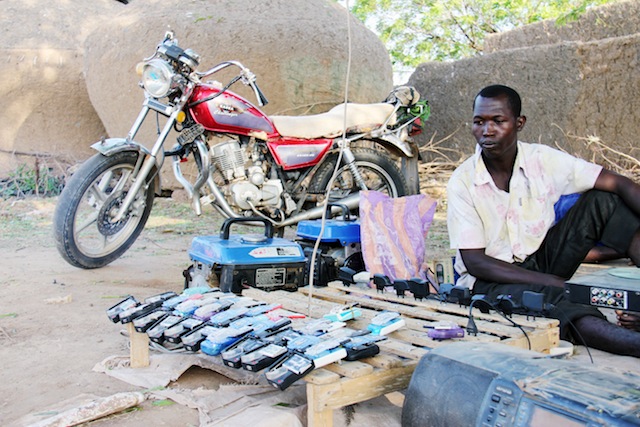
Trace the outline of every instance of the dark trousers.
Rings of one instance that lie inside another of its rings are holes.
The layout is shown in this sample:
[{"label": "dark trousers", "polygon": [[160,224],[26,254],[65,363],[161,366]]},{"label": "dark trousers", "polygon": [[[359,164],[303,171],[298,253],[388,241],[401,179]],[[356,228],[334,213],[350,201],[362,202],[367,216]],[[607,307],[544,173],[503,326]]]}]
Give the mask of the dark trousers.
[{"label": "dark trousers", "polygon": [[[529,270],[551,274],[567,279],[573,276],[587,254],[598,242],[613,249],[622,254],[626,253],[633,236],[640,226],[640,218],[632,212],[616,194],[592,190],[583,194],[561,220],[549,230],[539,249],[518,265]],[[495,300],[500,295],[510,295],[514,302],[520,303],[523,292],[527,290],[543,293],[547,304],[551,304],[553,308],[549,311],[548,316],[559,320],[561,337],[565,339],[572,339],[570,324],[583,316],[591,315],[604,318],[601,312],[593,307],[573,303],[569,301],[564,289],[536,284],[525,285],[519,284],[506,284],[477,280],[473,289],[473,294],[486,294],[490,300]]]}]

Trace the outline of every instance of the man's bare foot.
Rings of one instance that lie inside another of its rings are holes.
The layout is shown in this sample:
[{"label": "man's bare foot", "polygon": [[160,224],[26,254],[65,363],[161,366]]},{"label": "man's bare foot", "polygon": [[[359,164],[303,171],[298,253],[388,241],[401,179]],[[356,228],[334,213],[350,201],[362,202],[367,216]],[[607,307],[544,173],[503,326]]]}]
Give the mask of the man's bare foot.
[{"label": "man's bare foot", "polygon": [[640,332],[640,313],[630,312],[626,311],[616,310],[617,320],[618,325],[628,329]]}]

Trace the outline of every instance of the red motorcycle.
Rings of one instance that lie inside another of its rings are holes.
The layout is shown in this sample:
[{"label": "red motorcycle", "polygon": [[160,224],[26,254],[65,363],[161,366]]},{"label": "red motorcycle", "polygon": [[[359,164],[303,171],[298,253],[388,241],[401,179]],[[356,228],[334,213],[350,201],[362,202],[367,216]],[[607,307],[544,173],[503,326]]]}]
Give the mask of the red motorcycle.
[{"label": "red motorcycle", "polygon": [[[132,245],[143,229],[152,208],[154,197],[161,189],[159,172],[166,158],[172,159],[174,175],[189,195],[196,214],[201,215],[203,204],[213,205],[224,217],[260,217],[268,220],[279,231],[302,220],[321,218],[325,201],[337,202],[351,209],[358,208],[359,190],[370,189],[384,192],[395,197],[418,192],[417,162],[419,153],[411,137],[422,130],[422,126],[429,114],[429,106],[412,87],[404,87],[394,90],[385,102],[374,104],[340,104],[324,114],[297,117],[268,116],[250,102],[229,90],[230,86],[239,81],[250,87],[262,107],[268,102],[256,83],[255,75],[237,61],[223,62],[205,72],[197,72],[200,56],[191,49],[182,49],[171,32],[167,34],[153,55],[137,66],[145,96],[143,107],[126,138],[107,138],[91,146],[99,152],[84,162],[68,181],[60,197],[54,216],[55,237],[60,254],[72,265],[83,268],[99,268],[118,258]],[[167,118],[151,150],[135,140],[138,131],[150,112]],[[238,67],[239,73],[225,85],[215,82],[202,82],[207,77],[229,67]],[[199,173],[194,182],[187,181],[180,166],[192,156]],[[175,144],[170,150],[165,149],[166,140],[172,128],[180,132]]]}]

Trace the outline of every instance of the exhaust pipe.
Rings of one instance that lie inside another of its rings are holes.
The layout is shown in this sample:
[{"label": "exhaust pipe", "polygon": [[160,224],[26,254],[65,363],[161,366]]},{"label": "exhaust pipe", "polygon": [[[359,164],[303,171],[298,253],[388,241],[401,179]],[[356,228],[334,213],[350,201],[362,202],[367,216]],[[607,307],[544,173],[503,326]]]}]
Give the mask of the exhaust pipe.
[{"label": "exhaust pipe", "polygon": [[[322,217],[325,207],[323,206],[318,206],[282,221],[274,224],[278,228],[296,224],[304,220],[318,219]],[[349,210],[355,209],[359,206],[360,196],[358,192],[336,202],[347,206]],[[332,205],[331,210],[332,213],[340,213],[342,212],[340,208]]]}]

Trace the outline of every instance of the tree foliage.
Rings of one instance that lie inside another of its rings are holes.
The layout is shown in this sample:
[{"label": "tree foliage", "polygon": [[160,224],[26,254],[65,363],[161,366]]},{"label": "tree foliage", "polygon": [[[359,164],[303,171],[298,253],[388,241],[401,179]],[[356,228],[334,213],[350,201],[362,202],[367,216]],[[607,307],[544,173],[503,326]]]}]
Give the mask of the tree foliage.
[{"label": "tree foliage", "polygon": [[414,67],[423,62],[459,59],[482,53],[484,36],[547,19],[555,19],[559,25],[575,20],[590,7],[612,2],[616,0],[349,0],[350,11],[377,33],[388,49],[395,67]]}]

